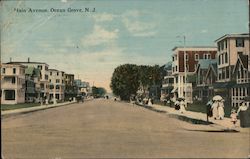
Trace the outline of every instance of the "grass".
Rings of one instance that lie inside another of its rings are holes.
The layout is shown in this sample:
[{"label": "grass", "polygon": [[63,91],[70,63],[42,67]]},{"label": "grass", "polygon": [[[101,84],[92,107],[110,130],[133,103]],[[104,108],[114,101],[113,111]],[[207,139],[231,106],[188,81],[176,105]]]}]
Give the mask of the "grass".
[{"label": "grass", "polygon": [[40,105],[39,103],[23,103],[19,104],[15,104],[13,105],[7,104],[1,104],[1,109],[2,111],[11,110],[23,108],[33,107],[37,106],[41,106]]}]

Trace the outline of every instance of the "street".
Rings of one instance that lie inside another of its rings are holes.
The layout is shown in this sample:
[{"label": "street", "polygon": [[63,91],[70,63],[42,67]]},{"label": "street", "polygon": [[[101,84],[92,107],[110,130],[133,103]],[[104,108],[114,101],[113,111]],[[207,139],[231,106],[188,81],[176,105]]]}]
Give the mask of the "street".
[{"label": "street", "polygon": [[234,133],[191,131],[199,129],[208,129],[203,125],[196,125],[168,117],[166,114],[159,113],[148,110],[144,108],[125,103],[102,99],[96,99],[96,100],[80,103],[24,114],[8,117],[2,119],[2,153],[4,158],[23,158],[27,159],[40,158],[60,159],[67,158],[160,158],[176,157],[181,158],[203,158],[201,157],[212,158],[216,157],[225,158],[238,158],[242,157],[246,158],[249,154],[249,132],[244,132]]}]

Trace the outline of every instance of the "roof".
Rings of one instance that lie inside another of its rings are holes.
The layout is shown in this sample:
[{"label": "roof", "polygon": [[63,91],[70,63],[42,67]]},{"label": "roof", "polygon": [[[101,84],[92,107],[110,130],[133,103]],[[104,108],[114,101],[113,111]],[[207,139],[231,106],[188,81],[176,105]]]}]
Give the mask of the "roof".
[{"label": "roof", "polygon": [[173,51],[179,48],[191,49],[192,48],[207,48],[214,49],[212,48],[217,49],[217,47],[215,46],[184,46],[186,47],[182,46],[176,46],[171,50]]},{"label": "roof", "polygon": [[209,65],[212,64],[217,63],[217,60],[216,59],[210,60],[212,59],[200,59],[198,63],[199,67],[202,69],[208,69]]},{"label": "roof", "polygon": [[247,69],[248,67],[248,55],[246,55],[240,54],[239,56],[239,60],[240,60],[244,68]]},{"label": "roof", "polygon": [[6,64],[44,64],[49,65],[47,63],[41,62],[24,62],[17,61],[13,62],[9,62]]},{"label": "roof", "polygon": [[240,64],[244,67],[243,68],[247,70],[248,68],[248,55],[239,54],[238,57],[237,62],[233,70],[233,72],[234,74],[239,64]]},{"label": "roof", "polygon": [[226,38],[233,38],[231,37],[237,38],[235,37],[247,38],[248,37],[249,39],[249,33],[245,33],[239,34],[236,33],[232,34],[226,34],[219,38],[214,41],[216,42],[220,41]]},{"label": "roof", "polygon": [[0,65],[4,66],[4,65],[8,66],[12,65],[16,66],[25,67],[25,66],[19,63],[3,63]]},{"label": "roof", "polygon": [[30,75],[32,75],[34,71],[34,67],[27,67],[25,70],[25,74]]}]

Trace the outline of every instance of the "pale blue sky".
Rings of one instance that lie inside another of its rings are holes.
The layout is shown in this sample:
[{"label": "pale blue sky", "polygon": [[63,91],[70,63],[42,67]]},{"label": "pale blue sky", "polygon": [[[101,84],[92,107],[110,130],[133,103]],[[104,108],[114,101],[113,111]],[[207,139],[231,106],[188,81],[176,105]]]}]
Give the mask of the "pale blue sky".
[{"label": "pale blue sky", "polygon": [[[3,1],[1,8],[1,53],[2,62],[8,62],[10,57],[15,61],[26,61],[29,56],[32,61],[47,62],[51,68],[59,69],[68,73],[72,73],[84,80],[99,86],[103,86],[109,90],[109,83],[114,68],[121,64],[128,63],[132,63],[150,65],[157,64],[161,65],[171,61],[172,48],[183,43],[176,36],[181,35],[185,35],[187,40],[187,45],[194,46],[215,46],[214,40],[226,34],[235,33],[244,33],[248,32],[248,4],[247,0],[156,0],[152,1],[148,0],[100,0],[92,1],[88,0],[82,1],[79,0],[75,1],[66,0],[42,1],[31,0],[27,1]],[[53,13],[49,12],[45,13],[16,13],[13,8],[21,8],[46,9],[55,8],[66,9],[69,8],[96,8],[96,12],[88,13]]]}]

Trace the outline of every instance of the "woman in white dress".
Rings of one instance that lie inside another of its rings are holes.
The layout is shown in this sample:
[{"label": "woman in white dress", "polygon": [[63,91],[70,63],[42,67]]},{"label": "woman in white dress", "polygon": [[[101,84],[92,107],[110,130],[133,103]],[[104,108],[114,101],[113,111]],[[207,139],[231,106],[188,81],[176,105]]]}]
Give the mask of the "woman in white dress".
[{"label": "woman in white dress", "polygon": [[185,108],[186,104],[185,106],[185,101],[182,100],[180,103],[180,112],[183,113],[187,110]]},{"label": "woman in white dress", "polygon": [[218,117],[218,101],[214,101],[211,108],[212,108],[212,114],[214,119],[216,120]]},{"label": "woman in white dress", "polygon": [[223,120],[224,118],[225,113],[224,112],[224,100],[220,100],[218,106],[218,116],[220,120]]}]

